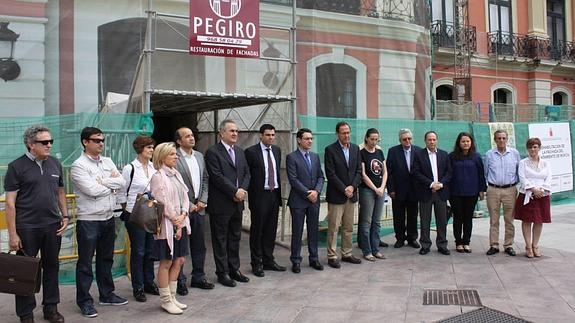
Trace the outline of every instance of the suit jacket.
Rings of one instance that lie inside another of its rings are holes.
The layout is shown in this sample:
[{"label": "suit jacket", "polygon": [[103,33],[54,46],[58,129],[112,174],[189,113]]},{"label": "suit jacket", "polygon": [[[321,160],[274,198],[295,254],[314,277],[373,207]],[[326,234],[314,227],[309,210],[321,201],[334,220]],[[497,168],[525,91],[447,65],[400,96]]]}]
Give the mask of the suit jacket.
[{"label": "suit jacket", "polygon": [[[416,189],[416,181],[408,169],[404,153],[403,145],[396,145],[388,149],[386,164],[388,172],[387,189],[388,193],[395,192],[395,199],[402,200],[415,201],[417,200]],[[413,167],[415,156],[415,152],[421,149],[420,147],[413,145],[411,146],[410,165],[411,170]]]},{"label": "suit jacket", "polygon": [[[206,204],[207,204],[208,198],[208,180],[209,176],[206,169],[205,164],[204,158],[203,154],[195,150],[193,152],[193,156],[195,157],[198,164],[200,176],[199,190],[200,192],[199,197],[197,202],[195,198],[195,193],[193,189],[191,173],[187,163],[184,158],[182,152],[178,147],[177,154],[179,158],[176,165],[176,168],[182,176],[184,182],[188,188],[188,196],[190,203],[197,204],[198,200]],[[205,214],[204,209],[200,214]]]},{"label": "suit jacket", "polygon": [[[256,205],[260,197],[260,193],[264,191],[266,170],[260,143],[259,141],[258,143],[246,149],[245,152],[246,159],[250,170],[250,179],[248,199],[250,205]],[[274,191],[278,196],[277,200],[281,205],[281,179],[280,175],[281,161],[281,149],[277,146],[273,145],[271,146],[276,165],[277,184],[278,188]]]},{"label": "suit jacket", "polygon": [[[304,157],[298,149],[297,150],[287,155],[286,159],[287,175],[291,188],[288,200],[288,206],[294,208],[306,208],[313,203],[307,199],[309,189],[310,190],[315,190],[319,193],[322,192],[324,181],[324,175],[321,166],[319,155],[313,152],[309,152],[311,163],[311,174],[309,171]],[[316,203],[320,203],[319,198]]]},{"label": "suit jacket", "polygon": [[351,201],[356,203],[358,199],[357,187],[362,183],[361,164],[361,159],[358,146],[354,144],[350,144],[349,153],[349,167],[346,161],[344,154],[339,142],[338,141],[326,147],[324,156],[325,162],[325,169],[328,182],[327,186],[326,199],[327,203],[340,204],[344,204],[348,199],[345,195],[345,187],[352,185],[355,189]]},{"label": "suit jacket", "polygon": [[208,187],[208,200],[207,213],[223,214],[243,211],[244,207],[243,201],[237,203],[233,200],[238,188],[241,188],[247,191],[249,186],[250,178],[250,173],[243,149],[234,144],[235,162],[235,166],[223,143],[219,142],[207,150],[205,158],[207,171],[209,176]]},{"label": "suit jacket", "polygon": [[[431,200],[432,192],[430,186],[433,181],[433,175],[427,149],[424,148],[417,151],[415,154],[414,164],[411,172],[418,182],[418,200],[421,202],[425,202]],[[437,148],[437,159],[438,181],[443,184],[443,188],[438,191],[440,198],[445,202],[449,197],[449,183],[451,179],[451,164],[449,160],[447,152]]]}]

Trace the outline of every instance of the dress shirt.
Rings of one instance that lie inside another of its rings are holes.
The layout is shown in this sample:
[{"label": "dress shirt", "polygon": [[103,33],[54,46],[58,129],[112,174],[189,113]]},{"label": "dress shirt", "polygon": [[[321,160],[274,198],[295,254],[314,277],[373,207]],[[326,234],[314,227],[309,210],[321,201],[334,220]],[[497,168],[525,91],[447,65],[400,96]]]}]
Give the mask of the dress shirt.
[{"label": "dress shirt", "polygon": [[517,171],[519,162],[521,159],[519,153],[515,148],[507,147],[505,152],[502,154],[495,148],[488,151],[487,152],[484,158],[484,163],[485,179],[489,183],[500,186],[516,184],[518,181]]},{"label": "dress shirt", "polygon": [[410,171],[410,167],[411,157],[410,158],[411,150],[411,146],[407,149],[403,149],[408,171]]},{"label": "dress shirt", "polygon": [[437,153],[436,151],[432,151],[428,149],[427,148],[428,156],[430,161],[433,177],[433,182],[439,182],[438,177],[437,157]]},{"label": "dress shirt", "polygon": [[260,146],[264,163],[264,170],[265,175],[264,186],[264,190],[270,190],[269,184],[268,163],[268,149],[271,156],[272,164],[274,172],[273,171],[274,177],[274,189],[277,189],[278,187],[277,173],[275,157],[274,156],[273,151],[270,145],[270,147],[265,146],[264,144],[260,142]]},{"label": "dress shirt", "polygon": [[196,157],[194,156],[194,152],[192,149],[192,154],[187,154],[184,150],[180,148],[180,151],[187,165],[191,175],[193,192],[194,192],[194,199],[198,199],[200,195],[200,172],[198,163]]},{"label": "dress shirt", "polygon": [[346,163],[349,167],[349,146],[347,147],[345,147],[342,143],[338,141],[339,144],[343,152],[346,162]]},{"label": "dress shirt", "polygon": [[545,160],[541,159],[540,160],[537,168],[531,163],[529,158],[524,158],[519,163],[518,170],[518,174],[520,181],[520,185],[519,192],[524,194],[525,198],[523,204],[528,204],[532,196],[531,188],[537,188],[545,190],[546,195],[551,195],[551,174],[550,165]]}]

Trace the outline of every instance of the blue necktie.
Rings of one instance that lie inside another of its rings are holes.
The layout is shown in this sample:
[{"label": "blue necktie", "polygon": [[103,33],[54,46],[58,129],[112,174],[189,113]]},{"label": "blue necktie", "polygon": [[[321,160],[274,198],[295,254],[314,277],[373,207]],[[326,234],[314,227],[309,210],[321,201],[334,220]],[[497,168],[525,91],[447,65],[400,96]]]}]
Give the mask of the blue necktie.
[{"label": "blue necktie", "polygon": [[311,174],[312,171],[311,162],[310,158],[309,153],[306,152],[305,154],[305,158],[309,173]]}]

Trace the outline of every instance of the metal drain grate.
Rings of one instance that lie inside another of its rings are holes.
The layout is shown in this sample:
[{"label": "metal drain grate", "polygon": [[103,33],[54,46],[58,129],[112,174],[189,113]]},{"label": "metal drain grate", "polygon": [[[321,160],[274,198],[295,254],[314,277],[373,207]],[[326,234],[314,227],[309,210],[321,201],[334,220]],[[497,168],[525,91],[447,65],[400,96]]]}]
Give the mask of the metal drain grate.
[{"label": "metal drain grate", "polygon": [[423,297],[423,305],[450,305],[473,306],[482,306],[479,296],[478,292],[475,290],[425,290]]},{"label": "metal drain grate", "polygon": [[485,307],[478,309],[449,318],[442,320],[436,322],[439,323],[467,323],[465,322],[474,323],[490,323],[494,322],[503,323],[530,323],[530,322],[503,312],[489,308]]}]

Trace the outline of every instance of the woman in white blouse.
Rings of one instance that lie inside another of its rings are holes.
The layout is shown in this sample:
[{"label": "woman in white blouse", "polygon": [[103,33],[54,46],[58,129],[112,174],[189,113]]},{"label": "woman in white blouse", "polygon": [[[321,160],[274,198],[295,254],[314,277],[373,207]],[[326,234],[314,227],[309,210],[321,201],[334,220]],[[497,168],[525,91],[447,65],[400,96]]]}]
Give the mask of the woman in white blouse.
[{"label": "woman in white blouse", "polygon": [[153,249],[155,245],[154,239],[152,234],[147,232],[128,221],[128,219],[131,213],[138,193],[143,193],[150,190],[149,184],[152,177],[156,172],[151,160],[155,144],[155,140],[148,136],[140,135],[133,141],[133,147],[137,154],[137,157],[123,168],[122,175],[126,182],[126,186],[118,195],[118,200],[124,209],[121,217],[125,224],[130,240],[131,249],[130,254],[131,276],[133,295],[138,302],[146,302],[146,297],[145,293],[159,295],[159,291],[157,286],[154,282],[154,274]]},{"label": "woman in white blouse", "polygon": [[516,201],[515,208],[515,219],[522,220],[522,230],[526,246],[526,257],[530,258],[534,257],[541,257],[542,253],[539,249],[538,245],[542,230],[543,223],[551,223],[550,205],[551,183],[551,173],[549,163],[539,157],[539,153],[541,146],[541,142],[539,138],[529,138],[526,144],[528,156],[520,161],[518,172],[520,183],[519,195]]}]

